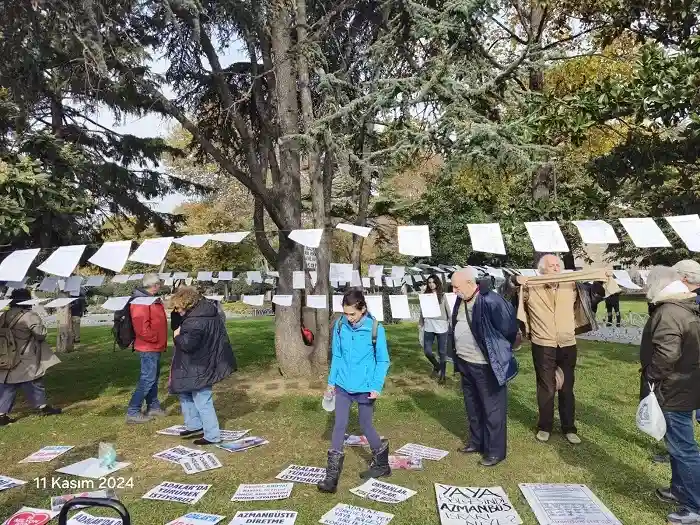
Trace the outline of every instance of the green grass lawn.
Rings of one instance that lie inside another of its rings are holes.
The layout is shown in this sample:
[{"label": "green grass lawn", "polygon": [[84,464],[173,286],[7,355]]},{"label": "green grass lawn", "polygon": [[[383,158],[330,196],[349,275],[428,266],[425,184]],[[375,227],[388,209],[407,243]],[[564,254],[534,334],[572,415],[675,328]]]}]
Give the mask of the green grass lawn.
[{"label": "green grass lawn", "polygon": [[[521,373],[511,384],[509,398],[508,459],[496,468],[481,468],[474,457],[464,457],[455,451],[465,437],[466,418],[457,378],[440,387],[428,377],[430,367],[418,347],[415,324],[401,324],[387,327],[393,363],[385,392],[377,404],[376,425],[394,449],[410,441],[451,451],[442,462],[425,462],[424,472],[396,471],[388,481],[416,490],[418,495],[399,505],[378,504],[353,495],[348,490],[360,484],[358,474],[365,466],[366,452],[355,448],[347,449],[346,465],[337,495],[320,495],[314,486],[296,484],[289,501],[240,503],[229,501],[239,484],[273,482],[275,475],[291,463],[323,467],[333,421],[319,406],[324,382],[281,381],[274,366],[273,327],[270,319],[229,322],[229,330],[242,370],[217,388],[216,407],[223,429],[252,429],[251,434],[268,438],[271,444],[234,455],[214,448],[225,468],[187,477],[179,466],[151,458],[152,454],[180,443],[178,439],[155,435],[156,430],[182,422],[176,398],[164,397],[169,417],[143,426],[124,425],[125,408],[138,374],[138,357],[128,351],[112,351],[111,337],[107,328],[83,328],[83,345],[47,374],[46,383],[51,402],[65,408],[64,415],[48,419],[29,414],[24,406],[18,406],[19,423],[0,429],[0,473],[30,482],[23,487],[0,492],[0,522],[23,505],[48,508],[50,497],[66,491],[37,488],[34,478],[55,476],[56,468],[96,455],[99,442],[115,443],[120,459],[133,464],[115,475],[133,479],[134,487],[118,491],[137,525],[163,524],[191,510],[227,515],[226,524],[238,510],[271,509],[299,511],[298,525],[313,524],[339,501],[395,513],[393,524],[438,524],[433,486],[435,482],[466,486],[503,486],[526,524],[537,523],[519,490],[518,482],[586,483],[624,524],[661,524],[670,508],[654,499],[653,488],[669,484],[670,467],[652,464],[650,457],[660,447],[636,430],[634,421],[638,395],[638,350],[634,347],[581,341],[577,375],[577,419],[583,444],[573,448],[557,433],[547,445],[536,442],[533,434],[536,421],[535,380],[530,354],[525,348],[520,354]],[[213,484],[207,495],[195,506],[143,500],[139,497],[162,481]],[[46,444],[76,445],[72,451],[52,462],[22,465],[17,462]],[[161,385],[165,388],[171,351],[164,361]]]}]

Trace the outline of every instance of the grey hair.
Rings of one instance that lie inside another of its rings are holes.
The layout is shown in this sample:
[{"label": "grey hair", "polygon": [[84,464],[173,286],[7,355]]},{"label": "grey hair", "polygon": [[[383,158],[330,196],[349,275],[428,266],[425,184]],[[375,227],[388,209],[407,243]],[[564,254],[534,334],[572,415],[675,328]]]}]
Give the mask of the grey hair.
[{"label": "grey hair", "polygon": [[678,272],[681,278],[692,284],[700,284],[700,263],[694,260],[686,259],[675,264],[672,268]]},{"label": "grey hair", "polygon": [[561,258],[553,253],[549,253],[544,255],[538,260],[537,267],[537,269],[540,274],[542,274],[545,267],[545,259],[548,257],[552,257],[556,258],[559,263],[561,268],[563,268],[564,264]]},{"label": "grey hair", "polygon": [[647,297],[648,301],[654,303],[659,296],[660,292],[670,284],[675,281],[680,280],[681,276],[675,269],[665,266],[654,266],[650,271],[647,280]]},{"label": "grey hair", "polygon": [[474,282],[476,283],[479,275],[479,273],[477,269],[471,266],[466,267],[459,270],[453,274],[452,279],[457,276],[458,277],[462,277],[464,280]]},{"label": "grey hair", "polygon": [[150,287],[160,283],[160,279],[158,275],[156,274],[146,274],[143,279],[142,282],[144,287]]}]

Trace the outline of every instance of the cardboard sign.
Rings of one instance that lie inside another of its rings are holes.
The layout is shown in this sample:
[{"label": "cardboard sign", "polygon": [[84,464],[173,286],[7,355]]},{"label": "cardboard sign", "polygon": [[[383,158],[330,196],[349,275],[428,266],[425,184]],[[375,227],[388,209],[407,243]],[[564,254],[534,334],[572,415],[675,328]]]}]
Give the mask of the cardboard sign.
[{"label": "cardboard sign", "polygon": [[221,463],[215,455],[211,453],[206,453],[200,455],[184,458],[180,462],[180,464],[183,468],[186,474],[193,474],[223,467]]},{"label": "cardboard sign", "polygon": [[19,480],[9,477],[0,475],[0,491],[6,490],[12,488],[23,485],[27,483],[26,481]]},{"label": "cardboard sign", "polygon": [[[55,512],[60,512],[61,508],[69,501],[77,497],[100,498],[115,498],[116,494],[113,490],[104,490],[87,492],[57,496],[51,497],[51,510]],[[84,508],[84,506],[77,506],[73,509]]]},{"label": "cardboard sign", "polygon": [[362,485],[349,491],[354,494],[367,499],[387,503],[399,503],[404,501],[415,495],[415,491],[396,485],[384,482],[374,479],[370,479]]},{"label": "cardboard sign", "polygon": [[522,521],[502,487],[460,487],[435,483],[435,489],[437,504],[441,525],[463,525],[467,523],[487,523],[491,525],[520,525]]},{"label": "cardboard sign", "polygon": [[59,514],[50,510],[28,507],[23,507],[5,521],[2,525],[44,525],[53,519],[53,518]]},{"label": "cardboard sign", "polygon": [[387,513],[361,507],[343,504],[338,504],[321,518],[319,522],[324,525],[386,525],[393,519],[394,515]]},{"label": "cardboard sign", "polygon": [[412,457],[417,457],[428,460],[439,461],[448,455],[448,451],[424,446],[419,444],[409,443],[394,452],[397,453],[395,454]]},{"label": "cardboard sign", "polygon": [[233,519],[228,525],[294,525],[298,512],[282,510],[262,510],[260,511],[241,511],[237,512]]},{"label": "cardboard sign", "polygon": [[178,518],[166,524],[167,525],[215,525],[225,518],[226,516],[201,513],[196,512],[192,512]]},{"label": "cardboard sign", "polygon": [[188,448],[189,447],[179,446],[164,450],[153,455],[152,457],[170,462],[172,463],[179,464],[181,460],[189,457],[192,457],[204,454],[205,452],[201,450]]},{"label": "cardboard sign", "polygon": [[325,478],[326,474],[326,469],[324,468],[307,466],[291,465],[276,476],[276,479],[287,481],[316,485]]},{"label": "cardboard sign", "polygon": [[48,462],[54,459],[75,447],[71,446],[46,446],[35,452],[26,458],[20,461],[20,463],[25,463]]},{"label": "cardboard sign", "polygon": [[171,501],[180,503],[193,504],[197,503],[206,493],[212,485],[200,484],[201,485],[192,484],[185,484],[169,482],[163,482],[148,491],[141,499],[147,499],[165,501]]},{"label": "cardboard sign", "polygon": [[269,501],[286,499],[290,497],[293,487],[293,483],[273,483],[269,484],[241,484],[230,501]]}]

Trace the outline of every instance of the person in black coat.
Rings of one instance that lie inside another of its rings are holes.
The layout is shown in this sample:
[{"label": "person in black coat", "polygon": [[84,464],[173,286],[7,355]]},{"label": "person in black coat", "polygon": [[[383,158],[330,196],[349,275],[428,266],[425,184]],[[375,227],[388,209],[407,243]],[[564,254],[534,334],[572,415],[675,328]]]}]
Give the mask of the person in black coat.
[{"label": "person in black coat", "polygon": [[193,442],[199,445],[207,445],[221,442],[220,429],[213,403],[212,386],[228,377],[237,367],[231,344],[216,303],[205,298],[193,287],[180,287],[171,299],[173,308],[180,317],[180,322],[174,333],[174,343],[175,349],[170,374],[169,387],[170,393],[179,395],[186,428],[180,435],[184,437],[193,437],[203,433],[203,437]]}]

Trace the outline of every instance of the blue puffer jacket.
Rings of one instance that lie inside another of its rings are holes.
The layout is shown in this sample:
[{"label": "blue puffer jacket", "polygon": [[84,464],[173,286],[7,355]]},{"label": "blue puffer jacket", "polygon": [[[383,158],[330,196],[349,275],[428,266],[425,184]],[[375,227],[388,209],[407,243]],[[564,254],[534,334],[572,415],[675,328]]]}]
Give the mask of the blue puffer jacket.
[{"label": "blue puffer jacket", "polygon": [[[332,327],[332,359],[328,382],[332,386],[339,386],[350,393],[366,393],[374,391],[381,393],[390,364],[384,327],[380,324],[377,333],[376,350],[372,344],[372,331],[374,318],[367,314],[353,327],[343,315]],[[340,322],[340,333],[336,324]]]},{"label": "blue puffer jacket", "polygon": [[[473,335],[482,352],[489,363],[498,382],[502,386],[516,376],[518,372],[518,364],[513,354],[513,345],[516,339],[518,328],[515,310],[512,305],[497,293],[480,288],[471,315]],[[453,311],[452,320],[452,334],[456,325],[459,308],[463,307],[461,298],[457,298]]]}]

